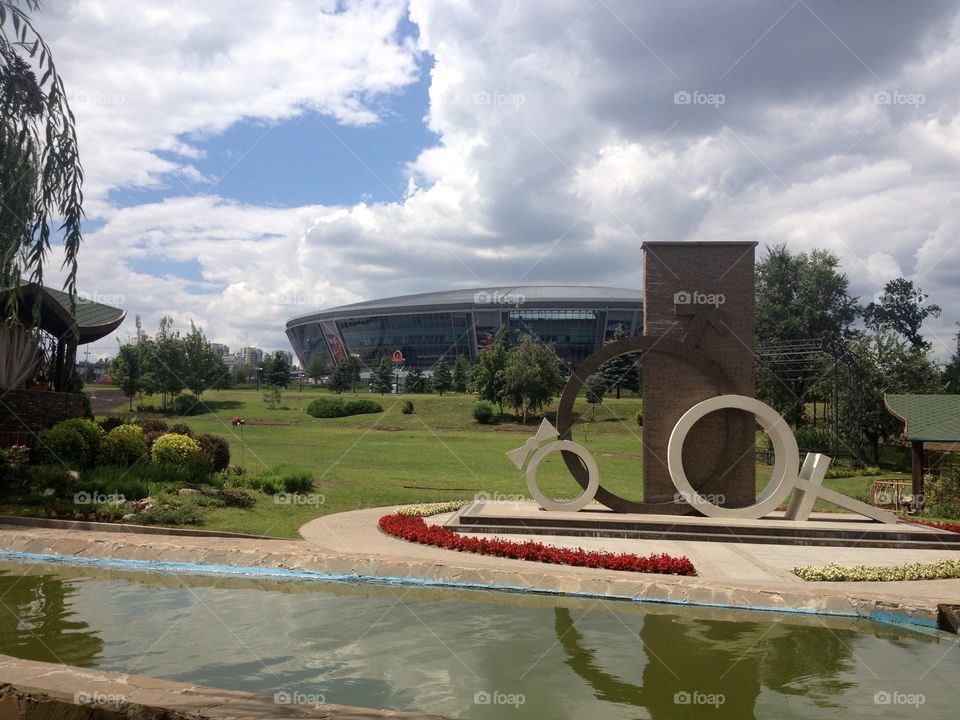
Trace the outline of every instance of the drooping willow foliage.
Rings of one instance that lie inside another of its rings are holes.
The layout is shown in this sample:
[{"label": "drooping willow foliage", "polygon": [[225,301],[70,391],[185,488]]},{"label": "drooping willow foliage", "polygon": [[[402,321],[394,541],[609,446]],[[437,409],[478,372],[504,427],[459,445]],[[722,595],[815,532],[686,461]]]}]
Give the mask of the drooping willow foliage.
[{"label": "drooping willow foliage", "polygon": [[[83,171],[79,158],[74,116],[69,106],[63,82],[56,70],[50,49],[36,30],[28,14],[39,9],[39,0],[0,0],[0,288],[17,288],[22,280],[42,283],[44,267],[54,237],[61,234],[64,248],[64,268],[68,271],[63,289],[75,298],[77,257],[81,241]],[[11,293],[0,318],[11,318],[16,306],[16,293]]]}]

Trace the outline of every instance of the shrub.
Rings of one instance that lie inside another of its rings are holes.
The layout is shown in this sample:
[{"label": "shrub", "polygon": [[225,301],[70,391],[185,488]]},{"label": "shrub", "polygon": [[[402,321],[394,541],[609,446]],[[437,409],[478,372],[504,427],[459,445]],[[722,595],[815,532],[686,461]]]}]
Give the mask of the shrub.
[{"label": "shrub", "polygon": [[247,508],[252,507],[257,503],[254,497],[242,489],[229,489],[222,492],[219,497],[227,506]]},{"label": "shrub", "polygon": [[378,413],[383,411],[383,407],[377,402],[365,399],[346,401],[339,398],[318,398],[310,403],[307,408],[307,413],[316,418],[329,418],[371,413]]},{"label": "shrub", "polygon": [[635,419],[638,425],[638,426],[643,427],[643,412],[638,410],[635,416]]},{"label": "shrub", "polygon": [[198,414],[202,411],[202,406],[198,397],[192,394],[186,393],[181,393],[174,398],[172,403],[173,411],[176,415],[182,416],[186,416]]},{"label": "shrub", "polygon": [[88,466],[95,465],[100,443],[105,434],[96,422],[88,419],[77,418],[60,421],[53,427],[68,427],[76,429],[83,436],[88,448]]},{"label": "shrub", "polygon": [[481,401],[476,403],[472,411],[473,417],[477,423],[484,424],[489,424],[494,421],[495,413],[493,406],[489,403],[485,401]]},{"label": "shrub", "polygon": [[86,473],[78,480],[71,483],[70,492],[85,491],[93,495],[122,495],[126,501],[141,499],[149,496],[149,489],[146,483],[137,475],[125,468],[114,466],[100,466]]},{"label": "shrub", "polygon": [[194,437],[194,433],[190,427],[184,423],[178,422],[170,425],[169,432],[176,434],[184,435],[188,437]]},{"label": "shrub", "polygon": [[128,467],[136,463],[148,453],[147,437],[142,427],[135,425],[121,425],[111,430],[101,442],[99,457],[102,464]]},{"label": "shrub", "polygon": [[414,405],[412,401],[408,400],[404,400],[402,404],[401,411],[402,413],[407,415],[415,413]]},{"label": "shrub", "polygon": [[310,403],[307,407],[307,413],[313,417],[318,418],[324,418],[341,417],[345,415],[344,404],[344,400],[337,398],[318,398]]},{"label": "shrub", "polygon": [[195,436],[194,439],[199,446],[201,454],[209,461],[212,472],[222,472],[228,470],[230,459],[230,446],[226,439],[221,436],[203,433]]},{"label": "shrub", "polygon": [[62,494],[69,484],[68,471],[61,465],[37,465],[30,468],[29,473],[30,485],[34,488],[41,490],[47,488],[52,488]]},{"label": "shrub", "polygon": [[105,418],[98,423],[104,433],[108,433],[115,428],[127,423],[123,418],[116,416],[110,416]]},{"label": "shrub", "polygon": [[133,423],[141,427],[145,433],[165,433],[169,431],[169,425],[164,420],[153,418],[133,419]]},{"label": "shrub", "polygon": [[803,425],[794,429],[793,432],[800,450],[804,451],[826,453],[830,452],[832,441],[831,434],[824,428]]},{"label": "shrub", "polygon": [[178,502],[170,502],[151,508],[138,516],[138,521],[144,524],[153,525],[170,525],[174,526],[203,524],[203,512],[197,505]]},{"label": "shrub", "polygon": [[927,492],[924,504],[925,514],[938,518],[955,519],[960,518],[960,467],[951,467],[938,477],[926,476],[925,481],[925,487]]},{"label": "shrub", "polygon": [[313,480],[310,472],[302,472],[294,472],[283,476],[281,480],[284,490],[288,493],[303,493],[313,489]]},{"label": "shrub", "polygon": [[251,480],[251,486],[256,488],[267,494],[276,494],[280,489],[288,493],[304,493],[310,491],[313,487],[313,480],[312,475],[309,471],[301,470],[282,465],[271,468],[258,477]]},{"label": "shrub", "polygon": [[200,447],[195,440],[187,436],[173,433],[168,433],[157,438],[153,444],[151,451],[151,455],[153,462],[161,464],[171,464],[180,465],[186,463],[191,457],[200,455]]},{"label": "shrub", "polygon": [[372,400],[364,399],[347,401],[344,405],[345,415],[369,414],[383,412],[383,407],[378,403]]},{"label": "shrub", "polygon": [[75,421],[65,421],[39,433],[37,446],[35,450],[38,460],[42,463],[50,464],[57,463],[65,464],[73,468],[91,467],[96,461],[96,454],[99,447],[99,435],[93,440],[93,433],[87,428],[81,428],[77,423],[85,423],[93,427],[98,435],[101,431],[94,423],[79,419]]}]

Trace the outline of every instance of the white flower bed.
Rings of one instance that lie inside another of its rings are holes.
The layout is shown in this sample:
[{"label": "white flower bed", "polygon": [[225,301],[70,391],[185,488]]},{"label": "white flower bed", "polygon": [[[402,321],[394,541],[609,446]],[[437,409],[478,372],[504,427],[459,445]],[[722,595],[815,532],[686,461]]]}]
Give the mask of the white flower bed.
[{"label": "white flower bed", "polygon": [[395,511],[398,515],[426,517],[443,513],[453,512],[469,504],[471,501],[461,500],[459,501],[452,501],[420,504],[400,507]]},{"label": "white flower bed", "polygon": [[811,581],[903,581],[960,578],[960,560],[945,559],[930,563],[913,563],[890,567],[861,565],[846,567],[833,564],[821,567],[811,566],[801,566],[793,569],[793,573],[804,580]]}]

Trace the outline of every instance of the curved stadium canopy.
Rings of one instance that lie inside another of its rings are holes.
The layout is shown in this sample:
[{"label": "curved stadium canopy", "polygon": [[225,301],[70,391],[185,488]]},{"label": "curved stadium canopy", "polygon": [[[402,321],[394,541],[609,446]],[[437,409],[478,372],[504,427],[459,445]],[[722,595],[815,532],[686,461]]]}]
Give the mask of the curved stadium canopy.
[{"label": "curved stadium canopy", "polygon": [[287,323],[287,334],[303,366],[307,367],[314,357],[320,357],[329,368],[349,354],[358,356],[365,367],[369,367],[381,356],[400,350],[408,368],[417,367],[428,370],[443,356],[452,361],[458,355],[464,355],[472,361],[503,325],[512,332],[531,332],[545,342],[554,344],[557,354],[570,365],[579,363],[598,348],[621,325],[631,334],[642,333],[642,308],[643,294],[641,290],[590,286],[512,286],[466,289],[418,294],[362,302],[329,309],[294,318]]}]

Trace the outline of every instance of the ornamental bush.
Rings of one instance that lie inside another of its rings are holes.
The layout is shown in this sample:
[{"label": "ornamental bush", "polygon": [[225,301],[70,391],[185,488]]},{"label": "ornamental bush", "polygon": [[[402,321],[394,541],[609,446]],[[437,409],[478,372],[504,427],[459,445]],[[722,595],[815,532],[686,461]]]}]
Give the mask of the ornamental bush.
[{"label": "ornamental bush", "polygon": [[411,414],[415,414],[415,410],[413,402],[409,400],[404,400],[402,404],[401,410],[402,414],[406,414],[407,415]]},{"label": "ornamental bush", "polygon": [[307,413],[313,417],[318,418],[324,418],[341,417],[345,415],[344,406],[344,401],[338,398],[318,398],[310,403],[307,407]]},{"label": "ornamental bush", "polygon": [[100,443],[99,462],[103,464],[130,467],[148,454],[147,438],[143,428],[137,425],[122,425],[110,430]]},{"label": "ornamental bush", "polygon": [[473,406],[472,414],[476,422],[482,424],[490,424],[494,421],[495,411],[493,407],[489,402],[483,401],[479,401]]},{"label": "ornamental bush", "polygon": [[241,489],[235,488],[224,490],[218,497],[228,506],[246,508],[253,507],[256,503],[255,498],[247,492]]},{"label": "ornamental bush", "polygon": [[199,414],[202,410],[202,406],[199,399],[195,395],[187,393],[181,393],[173,399],[172,407],[175,414],[181,416],[186,416]]},{"label": "ornamental bush", "polygon": [[187,463],[190,459],[200,455],[200,447],[195,440],[184,435],[169,433],[158,437],[153,444],[151,454],[153,462],[160,464],[170,464],[181,465]]},{"label": "ornamental bush", "polygon": [[938,477],[926,476],[925,481],[925,486],[927,493],[924,504],[925,514],[934,517],[950,519],[960,519],[960,467],[951,467]]},{"label": "ornamental bush", "polygon": [[201,454],[209,461],[212,472],[221,472],[228,469],[230,461],[230,446],[226,439],[221,436],[203,433],[194,437],[194,440],[199,444]]},{"label": "ornamental bush", "polygon": [[374,401],[365,399],[347,401],[344,405],[345,415],[369,414],[383,412],[383,407],[378,403]]},{"label": "ornamental bush", "polygon": [[39,434],[36,454],[40,463],[54,464],[58,463],[65,464],[73,468],[84,468],[91,467],[96,463],[97,455],[103,433],[96,424],[88,420],[77,418],[60,422]]},{"label": "ornamental bush", "polygon": [[169,431],[169,425],[164,420],[152,418],[133,419],[134,424],[138,425],[143,429],[145,433],[158,433],[162,434]]}]

